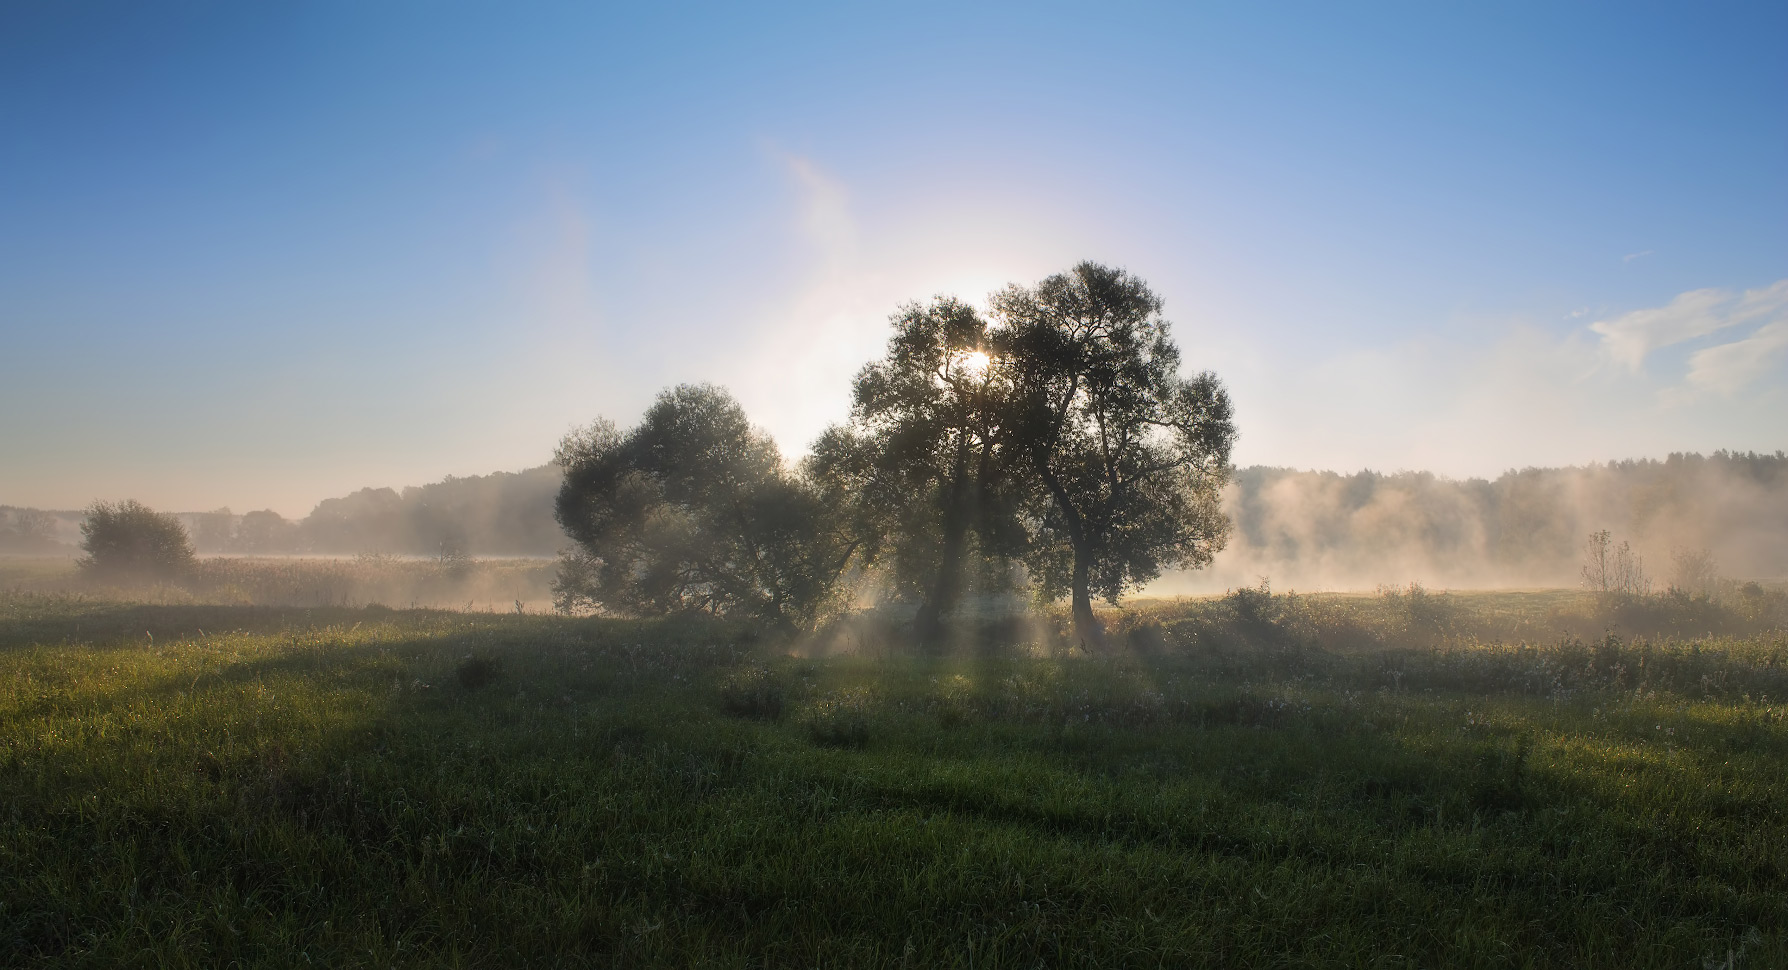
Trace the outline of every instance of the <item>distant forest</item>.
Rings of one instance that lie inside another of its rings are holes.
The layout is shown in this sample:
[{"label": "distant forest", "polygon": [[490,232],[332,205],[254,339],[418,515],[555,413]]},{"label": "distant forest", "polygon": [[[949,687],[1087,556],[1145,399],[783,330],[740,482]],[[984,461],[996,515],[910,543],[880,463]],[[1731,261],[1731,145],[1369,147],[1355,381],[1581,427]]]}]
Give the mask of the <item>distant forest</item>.
[{"label": "distant forest", "polygon": [[[365,488],[345,496],[323,500],[303,519],[292,521],[270,510],[236,513],[229,509],[178,513],[200,554],[279,555],[334,555],[379,554],[433,556],[552,556],[569,544],[551,514],[561,479],[560,467],[545,465],[517,473],[499,472],[483,476],[451,477],[433,484],[402,488]],[[0,552],[75,552],[83,512],[31,510],[0,506]],[[31,535],[27,541],[15,526],[22,518],[30,523]]]},{"label": "distant forest", "polygon": [[[1413,581],[1452,587],[1576,585],[1587,535],[1605,529],[1634,547],[1661,588],[1672,580],[1673,557],[1706,551],[1726,576],[1766,579],[1788,578],[1788,455],[1720,452],[1575,467],[1513,470],[1495,479],[1452,480],[1421,472],[1343,474],[1256,466],[1238,469],[1224,497],[1233,526],[1228,545],[1208,571],[1164,576],[1155,592],[1198,592],[1269,581],[1278,589],[1360,588]],[[420,487],[365,489],[323,502],[296,522],[269,511],[179,513],[200,553],[255,555],[553,556],[570,545],[552,516],[562,469],[547,464],[527,471],[448,479]],[[82,513],[0,506],[0,553],[74,554]]]},{"label": "distant forest", "polygon": [[1414,581],[1457,588],[1577,585],[1589,534],[1607,529],[1615,542],[1630,542],[1660,589],[1672,582],[1680,560],[1705,552],[1724,575],[1749,579],[1788,579],[1788,455],[1720,452],[1711,455],[1673,454],[1664,459],[1510,471],[1495,479],[1452,480],[1421,472],[1342,474],[1259,467],[1239,469],[1225,497],[1233,528],[1227,547],[1207,572],[1164,578],[1158,589],[1194,591],[1247,585],[1269,576],[1276,588],[1343,589]]}]

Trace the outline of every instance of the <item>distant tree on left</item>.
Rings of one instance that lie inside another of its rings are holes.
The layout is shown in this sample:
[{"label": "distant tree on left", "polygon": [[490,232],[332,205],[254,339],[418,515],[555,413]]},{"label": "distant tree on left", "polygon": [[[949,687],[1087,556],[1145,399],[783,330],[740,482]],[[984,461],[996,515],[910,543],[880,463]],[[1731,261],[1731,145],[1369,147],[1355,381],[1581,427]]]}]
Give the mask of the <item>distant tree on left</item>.
[{"label": "distant tree on left", "polygon": [[117,503],[96,502],[85,510],[86,518],[80,527],[83,537],[81,545],[87,555],[77,562],[83,573],[96,578],[121,579],[173,578],[188,571],[195,563],[195,554],[189,536],[178,518],[172,514],[156,512],[133,499]]}]

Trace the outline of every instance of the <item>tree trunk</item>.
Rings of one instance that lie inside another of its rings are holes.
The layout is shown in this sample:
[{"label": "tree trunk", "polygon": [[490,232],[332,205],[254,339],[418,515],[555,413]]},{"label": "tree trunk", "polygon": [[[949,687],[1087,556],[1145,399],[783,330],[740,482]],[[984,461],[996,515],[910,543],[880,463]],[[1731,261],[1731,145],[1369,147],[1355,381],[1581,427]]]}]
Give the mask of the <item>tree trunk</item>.
[{"label": "tree trunk", "polygon": [[915,632],[921,645],[930,649],[942,648],[946,637],[945,619],[955,608],[962,592],[963,554],[966,537],[966,523],[946,521],[946,531],[941,559],[935,579],[924,600],[915,621]]},{"label": "tree trunk", "polygon": [[945,618],[953,611],[961,596],[963,581],[963,566],[969,522],[967,468],[966,455],[959,449],[954,475],[945,499],[942,518],[943,542],[936,575],[915,619],[915,633],[921,645],[930,649],[942,648],[945,640]]},{"label": "tree trunk", "polygon": [[1090,558],[1082,555],[1077,549],[1072,580],[1072,612],[1073,634],[1081,647],[1090,652],[1104,651],[1106,643],[1102,624],[1093,611],[1089,590]]},{"label": "tree trunk", "polygon": [[1067,524],[1075,561],[1071,583],[1073,635],[1083,649],[1100,652],[1107,645],[1102,624],[1093,612],[1090,595],[1090,571],[1093,558],[1091,547],[1092,541],[1086,530],[1084,519],[1061,482],[1041,456],[1036,459],[1036,468],[1052,495]]}]

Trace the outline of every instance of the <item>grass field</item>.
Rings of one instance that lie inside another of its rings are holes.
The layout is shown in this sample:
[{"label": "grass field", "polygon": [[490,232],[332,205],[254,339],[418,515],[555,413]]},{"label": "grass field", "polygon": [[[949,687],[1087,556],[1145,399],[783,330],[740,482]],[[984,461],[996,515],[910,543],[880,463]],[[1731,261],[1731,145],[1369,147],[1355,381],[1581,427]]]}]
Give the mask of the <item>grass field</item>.
[{"label": "grass field", "polygon": [[1159,603],[1113,619],[1120,648],[1107,657],[1002,639],[994,625],[953,656],[915,656],[885,642],[852,654],[806,656],[739,626],[414,610],[122,604],[52,594],[0,593],[0,966],[641,966],[1782,967],[1788,964],[1788,660],[1775,592],[1752,608],[1639,612],[1674,629],[1571,638],[1572,625],[1610,620],[1572,594],[1276,596],[1255,590],[1218,600]]},{"label": "grass field", "polygon": [[549,609],[556,563],[549,559],[504,558],[443,560],[370,555],[346,558],[213,556],[200,559],[188,575],[167,581],[124,588],[94,582],[82,575],[72,558],[0,556],[0,590],[46,594],[72,592],[94,598],[171,605],[215,605],[325,607],[380,605],[395,608],[432,608],[509,612],[519,603],[535,611]]}]

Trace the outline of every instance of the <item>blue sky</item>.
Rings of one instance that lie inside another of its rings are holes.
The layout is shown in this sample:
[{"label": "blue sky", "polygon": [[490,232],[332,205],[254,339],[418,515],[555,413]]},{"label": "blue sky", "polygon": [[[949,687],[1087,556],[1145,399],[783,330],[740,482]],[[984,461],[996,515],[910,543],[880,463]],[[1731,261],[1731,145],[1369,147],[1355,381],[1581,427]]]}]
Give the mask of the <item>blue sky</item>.
[{"label": "blue sky", "polygon": [[1190,367],[1215,369],[1238,401],[1238,463],[1492,475],[1511,467],[1788,445],[1788,7],[1540,4],[927,5],[141,4],[26,3],[0,6],[0,503],[65,507],[130,496],[169,509],[272,507],[293,516],[333,493],[538,465],[565,431],[602,414],[628,425],[662,386],[704,380],[727,384],[791,456],[845,411],[851,373],[879,352],[896,305],[948,291],[976,301],[1004,282],[1029,282],[1088,258],[1131,268],[1161,293]]}]

